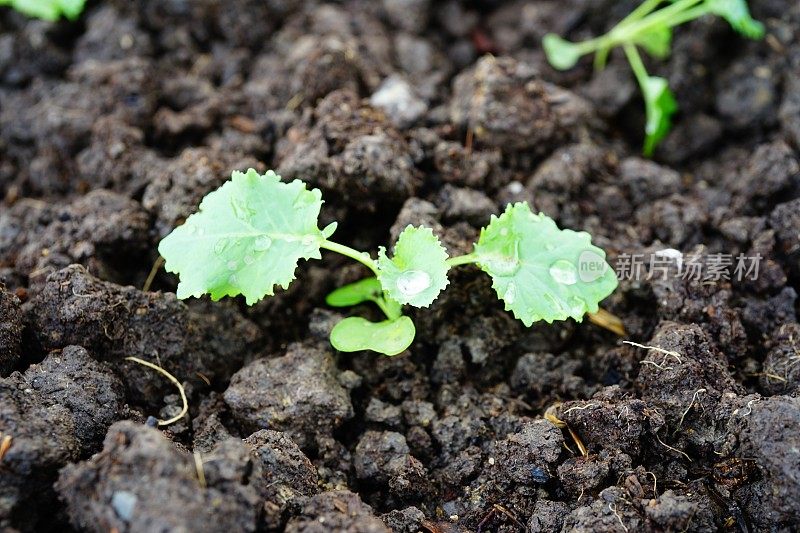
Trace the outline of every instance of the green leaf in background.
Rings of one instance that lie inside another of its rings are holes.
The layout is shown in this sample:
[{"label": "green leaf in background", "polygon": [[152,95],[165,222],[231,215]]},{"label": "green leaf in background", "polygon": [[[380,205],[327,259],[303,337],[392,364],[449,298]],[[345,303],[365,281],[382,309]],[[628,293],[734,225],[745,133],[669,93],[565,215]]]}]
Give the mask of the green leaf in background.
[{"label": "green leaf in background", "polygon": [[408,316],[401,316],[395,319],[378,322],[371,322],[361,317],[348,317],[338,323],[331,332],[330,339],[332,345],[338,350],[344,352],[352,352],[366,350],[370,350],[390,356],[396,355],[406,350],[413,341],[415,334],[415,326]]},{"label": "green leaf in background", "polygon": [[677,103],[668,85],[668,81],[664,78],[656,76],[649,76],[642,81],[641,86],[645,103],[646,111],[645,139],[643,151],[644,155],[648,157],[652,156],[655,147],[667,134],[671,127],[671,117],[677,110]]},{"label": "green leaf in background", "polygon": [[765,33],[764,25],[751,17],[746,0],[707,0],[707,5],[710,12],[722,17],[727,20],[734,29],[741,34],[751,39],[759,39],[763,37]]},{"label": "green leaf in background", "polygon": [[664,26],[658,26],[650,29],[646,32],[639,34],[634,42],[642,47],[649,55],[658,59],[666,59],[670,54],[671,50],[672,32],[671,28]]},{"label": "green leaf in background", "polygon": [[180,275],[177,298],[198,297],[208,292],[215,301],[224,296],[244,295],[249,306],[267,295],[272,295],[276,284],[286,289],[293,279],[299,259],[320,259],[320,243],[334,231],[333,225],[321,231],[316,225],[322,203],[320,190],[316,189],[309,191],[302,181],[282,182],[272,170],[261,176],[253,168],[244,173],[233,172],[232,179],[204,198],[197,213],[190,216],[183,225],[176,228],[159,243],[159,252],[164,257],[166,270]]},{"label": "green leaf in background", "polygon": [[581,51],[576,44],[566,40],[555,34],[550,33],[545,35],[542,41],[542,45],[549,63],[555,68],[559,70],[565,70],[573,68],[582,55]]},{"label": "green leaf in background", "polygon": [[402,304],[407,304],[417,307],[427,307],[448,284],[447,273],[449,267],[447,263],[448,254],[430,228],[424,227],[414,227],[409,225],[401,233],[395,246],[393,259],[387,257],[385,248],[380,247],[378,262],[378,278],[383,288],[391,298]]},{"label": "green leaf in background", "polygon": [[0,0],[0,6],[4,5],[8,5],[25,15],[51,21],[57,21],[62,15],[70,20],[74,20],[80,15],[84,8],[85,0]]},{"label": "green leaf in background", "polygon": [[549,323],[571,317],[580,322],[586,312],[597,312],[599,302],[617,287],[616,275],[606,262],[603,250],[591,244],[591,236],[587,233],[559,229],[553,220],[543,214],[533,215],[527,203],[509,205],[500,217],[493,216],[489,225],[482,230],[474,254],[480,267],[492,277],[494,290],[505,303],[505,309],[511,312],[527,326],[541,319]]}]

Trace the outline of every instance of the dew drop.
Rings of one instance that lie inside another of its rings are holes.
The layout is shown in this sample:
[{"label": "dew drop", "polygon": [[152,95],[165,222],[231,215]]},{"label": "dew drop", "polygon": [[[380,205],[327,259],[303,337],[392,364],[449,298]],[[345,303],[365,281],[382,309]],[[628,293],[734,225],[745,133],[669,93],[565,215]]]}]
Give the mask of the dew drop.
[{"label": "dew drop", "polygon": [[519,270],[520,264],[516,258],[500,258],[491,261],[489,265],[491,272],[496,275],[503,276],[511,276]]},{"label": "dew drop", "polygon": [[194,225],[188,224],[186,226],[186,231],[189,235],[193,235],[197,232],[197,228]]},{"label": "dew drop", "polygon": [[203,236],[205,233],[205,229],[201,227],[197,228],[197,235],[199,236]]},{"label": "dew drop", "polygon": [[228,239],[224,238],[217,241],[214,246],[214,253],[218,255],[222,255],[229,246],[230,242]]},{"label": "dew drop", "polygon": [[546,250],[549,251],[553,251],[556,247],[557,246],[551,243],[547,243],[545,246]]},{"label": "dew drop", "polygon": [[256,214],[255,210],[250,207],[247,201],[238,199],[231,199],[231,206],[233,210],[235,217],[245,222],[249,222],[251,218]]},{"label": "dew drop", "polygon": [[238,267],[238,262],[234,260],[231,260],[227,262],[227,268],[232,271],[237,269]]},{"label": "dew drop", "polygon": [[545,293],[544,296],[551,308],[561,315],[565,314],[565,310],[563,305],[561,301],[557,299],[550,293]]},{"label": "dew drop", "polygon": [[510,305],[514,303],[516,295],[516,286],[514,282],[510,282],[508,285],[503,298],[506,303]]},{"label": "dew drop", "polygon": [[409,297],[417,295],[427,289],[431,286],[431,278],[429,274],[423,271],[413,270],[402,273],[397,281],[398,290],[404,295]]},{"label": "dew drop", "polygon": [[571,314],[580,316],[585,312],[586,306],[586,302],[581,298],[577,296],[570,296],[567,301]]},{"label": "dew drop", "polygon": [[510,231],[506,228],[502,228],[500,231],[500,235],[503,236],[507,236],[509,232]]},{"label": "dew drop", "polygon": [[272,243],[272,239],[265,235],[257,237],[254,243],[254,250],[258,252],[262,252],[266,251],[271,247]]},{"label": "dew drop", "polygon": [[549,271],[550,276],[557,282],[564,285],[574,285],[578,280],[578,275],[577,268],[570,262],[564,259],[559,259],[550,266]]},{"label": "dew drop", "polygon": [[246,265],[250,265],[254,263],[255,259],[250,255],[245,255],[243,259],[243,260]]},{"label": "dew drop", "polygon": [[311,235],[308,235],[303,237],[301,241],[302,245],[307,246],[309,246],[313,244],[315,240],[315,237]]},{"label": "dew drop", "polygon": [[238,278],[237,278],[236,274],[231,274],[228,278],[228,280],[229,284],[234,285],[238,282]]}]

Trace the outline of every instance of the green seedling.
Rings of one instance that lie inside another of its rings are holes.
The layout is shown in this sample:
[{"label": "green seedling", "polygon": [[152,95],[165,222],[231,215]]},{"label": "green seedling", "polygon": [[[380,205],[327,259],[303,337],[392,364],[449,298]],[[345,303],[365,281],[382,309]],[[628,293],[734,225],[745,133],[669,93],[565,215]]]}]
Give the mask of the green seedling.
[{"label": "green seedling", "polygon": [[402,352],[413,342],[416,330],[411,319],[403,314],[403,306],[428,307],[448,284],[449,268],[474,263],[491,277],[495,291],[510,312],[527,326],[537,321],[551,322],[571,318],[580,321],[587,312],[598,312],[598,303],[615,289],[618,282],[601,249],[592,245],[589,233],[558,229],[554,221],[542,214],[533,214],[526,202],[509,205],[499,217],[494,216],[481,233],[470,254],[450,258],[431,228],[408,226],[400,234],[391,256],[381,246],[376,257],[330,240],[337,223],[319,229],[318,218],[323,201],[319,189],[308,190],[302,181],[283,182],[272,170],[261,176],[253,168],[245,172],[233,172],[232,179],[204,197],[197,211],[159,243],[159,252],[164,257],[166,270],[180,275],[177,296],[181,299],[209,294],[214,301],[226,296],[243,295],[248,306],[274,293],[275,285],[288,289],[300,259],[321,259],[321,250],[336,252],[363,264],[372,275],[331,292],[325,301],[333,307],[350,307],[368,302],[376,305],[386,318],[376,323],[357,316],[346,318],[333,327],[330,338],[333,346],[343,352],[370,350],[392,356]]},{"label": "green seedling", "polygon": [[62,15],[69,20],[74,20],[78,18],[84,8],[86,0],[0,0],[0,6],[9,6],[18,11],[28,16],[50,21],[57,21]]},{"label": "green seedling", "polygon": [[737,32],[751,39],[761,39],[765,34],[764,26],[750,16],[746,0],[644,0],[640,5],[610,31],[602,36],[576,43],[565,40],[554,34],[547,34],[543,40],[543,47],[549,62],[555,69],[566,70],[572,68],[584,55],[593,54],[595,67],[598,71],[605,66],[610,50],[622,47],[641,89],[646,111],[645,137],[643,151],[646,156],[651,156],[656,146],[670,130],[672,116],[677,110],[678,106],[666,79],[648,74],[638,50],[640,48],[656,59],[665,59],[671,52],[672,28],[709,14],[714,14],[726,19]]}]

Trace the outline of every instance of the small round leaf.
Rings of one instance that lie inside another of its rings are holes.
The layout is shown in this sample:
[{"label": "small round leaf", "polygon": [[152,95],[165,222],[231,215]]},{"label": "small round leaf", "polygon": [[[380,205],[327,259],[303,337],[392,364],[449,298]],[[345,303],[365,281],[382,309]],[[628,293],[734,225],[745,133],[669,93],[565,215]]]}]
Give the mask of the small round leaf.
[{"label": "small round leaf", "polygon": [[379,322],[371,322],[361,317],[348,317],[339,322],[332,330],[330,336],[331,344],[338,350],[344,352],[352,352],[366,350],[370,350],[390,356],[396,355],[406,350],[414,340],[415,334],[415,326],[409,317],[402,316],[396,319]]}]

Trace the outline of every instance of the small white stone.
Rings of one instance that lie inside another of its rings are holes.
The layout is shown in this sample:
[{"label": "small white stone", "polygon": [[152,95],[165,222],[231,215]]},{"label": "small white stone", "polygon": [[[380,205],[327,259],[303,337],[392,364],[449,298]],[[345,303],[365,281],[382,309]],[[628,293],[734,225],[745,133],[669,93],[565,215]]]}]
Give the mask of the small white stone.
[{"label": "small white stone", "polygon": [[386,78],[371,97],[370,102],[373,106],[382,109],[397,127],[407,127],[412,125],[427,112],[428,106],[414,91],[411,85],[400,76],[395,75]]}]

